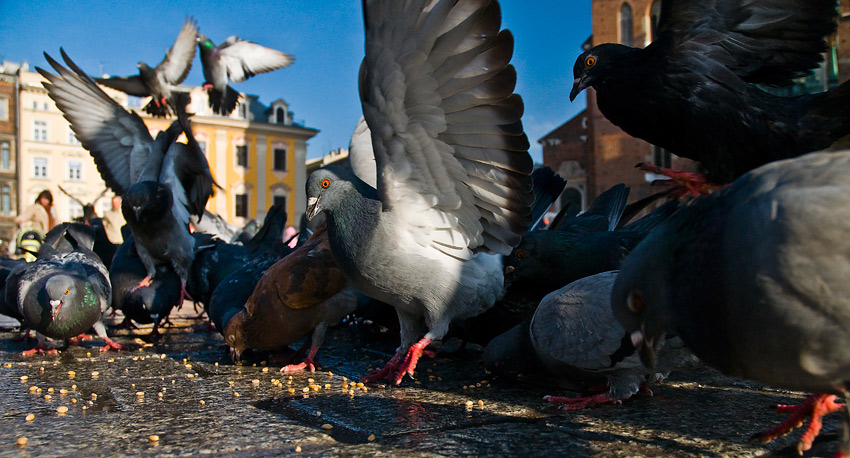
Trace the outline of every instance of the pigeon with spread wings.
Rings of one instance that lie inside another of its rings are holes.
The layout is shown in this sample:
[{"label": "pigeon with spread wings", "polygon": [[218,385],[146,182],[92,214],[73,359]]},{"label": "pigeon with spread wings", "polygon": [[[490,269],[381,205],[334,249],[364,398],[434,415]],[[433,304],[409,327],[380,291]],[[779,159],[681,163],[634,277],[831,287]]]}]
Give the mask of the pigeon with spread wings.
[{"label": "pigeon with spread wings", "polygon": [[[571,99],[588,86],[596,89],[596,103],[606,118],[629,134],[682,156],[699,161],[706,171],[708,179],[718,184],[727,183],[761,164],[825,148],[850,132],[850,84],[844,84],[827,92],[789,97],[778,96],[764,90],[763,86],[788,86],[796,78],[808,74],[817,67],[827,49],[826,37],[836,29],[836,2],[831,0],[663,0],[655,41],[644,48],[635,48],[613,43],[600,44],[580,55],[575,64]],[[657,170],[697,185],[697,189],[705,189],[704,178],[665,170]]]},{"label": "pigeon with spread wings", "polygon": [[399,2],[388,0],[365,1],[366,55],[360,69],[360,92],[364,116],[370,130],[377,171],[377,190],[347,170],[331,166],[315,171],[307,181],[308,218],[325,212],[331,251],[344,275],[357,290],[396,307],[401,327],[401,345],[386,367],[368,379],[390,378],[396,384],[413,371],[426,346],[445,335],[451,321],[480,314],[502,295],[503,277],[500,259],[491,253],[509,254],[531,224],[532,184],[532,161],[527,151],[529,144],[521,123],[524,103],[514,92],[516,72],[509,63],[514,48],[511,32],[500,30],[501,16],[498,2],[483,0],[459,1],[452,0]]},{"label": "pigeon with spread wings", "polygon": [[[148,286],[155,274],[157,265],[168,265],[180,277],[185,298],[185,285],[194,255],[194,241],[188,229],[190,215],[202,215],[207,201],[213,192],[214,183],[204,154],[193,137],[186,113],[178,110],[178,119],[165,131],[152,138],[145,124],[137,114],[125,110],[106,94],[70,60],[62,50],[63,59],[71,70],[67,69],[45,54],[48,61],[58,75],[54,75],[42,69],[37,69],[49,82],[44,84],[49,94],[69,122],[78,139],[91,154],[101,175],[108,186],[123,196],[122,212],[133,234],[137,251],[148,275],[138,286]],[[175,142],[178,136],[185,131],[188,144]],[[180,95],[181,104],[185,99]]]},{"label": "pigeon with spread wings", "polygon": [[179,108],[173,97],[173,91],[187,76],[191,68],[195,55],[195,44],[198,34],[198,30],[195,22],[190,17],[185,22],[175,42],[167,52],[164,58],[157,66],[152,68],[145,63],[140,61],[137,65],[140,74],[126,77],[96,78],[95,82],[137,97],[145,97],[150,96],[152,100],[145,106],[144,110],[151,115],[164,117],[171,112],[170,105],[175,111]]},{"label": "pigeon with spread wings", "polygon": [[208,38],[204,35],[198,35],[197,39],[205,82],[203,87],[208,90],[209,104],[215,113],[227,116],[234,110],[239,98],[239,93],[229,86],[228,81],[241,82],[257,74],[268,72],[291,65],[293,59],[291,55],[244,40],[232,35],[217,46]]}]

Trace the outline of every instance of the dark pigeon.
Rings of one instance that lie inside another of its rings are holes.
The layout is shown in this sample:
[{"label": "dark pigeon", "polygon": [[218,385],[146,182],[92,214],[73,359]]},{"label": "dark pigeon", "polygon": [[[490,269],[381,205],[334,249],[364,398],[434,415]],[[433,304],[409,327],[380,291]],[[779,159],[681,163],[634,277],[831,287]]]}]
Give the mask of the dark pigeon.
[{"label": "dark pigeon", "polygon": [[[91,154],[106,185],[123,195],[122,212],[134,237],[137,252],[148,273],[139,286],[148,286],[155,275],[157,266],[168,265],[179,276],[184,289],[194,254],[194,242],[188,227],[191,215],[201,216],[215,185],[206,159],[192,133],[186,112],[178,113],[178,120],[154,139],[139,116],[127,111],[110,98],[62,52],[63,59],[72,71],[65,68],[45,54],[47,60],[59,75],[54,75],[41,69],[37,70],[50,82],[44,84],[49,94],[69,121],[72,129],[82,144]],[[188,144],[176,143],[176,138],[185,131]]]},{"label": "dark pigeon", "polygon": [[147,276],[147,272],[137,253],[133,236],[128,230],[124,237],[124,241],[118,248],[112,261],[112,267],[109,271],[110,278],[113,288],[112,308],[116,310],[121,310],[126,319],[141,324],[154,323],[152,335],[158,335],[159,327],[168,317],[174,307],[182,306],[182,300],[180,292],[180,278],[166,266],[158,266],[154,279],[146,286],[138,287],[139,283]]},{"label": "dark pigeon", "polygon": [[656,39],[643,49],[608,43],[596,46],[579,56],[575,64],[571,100],[587,86],[596,89],[596,103],[606,118],[629,134],[666,149],[677,155],[699,161],[707,172],[707,178],[714,183],[727,183],[746,172],[768,162],[826,148],[850,132],[850,83],[823,93],[790,97],[778,96],[764,90],[764,86],[788,86],[797,77],[806,76],[817,67],[827,49],[827,38],[835,29],[837,12],[835,0],[733,0],[715,1],[693,0],[664,0]]},{"label": "dark pigeon", "polygon": [[432,4],[423,0],[401,3],[390,0],[364,1],[366,55],[360,69],[360,92],[364,116],[370,129],[377,169],[375,189],[346,169],[330,166],[314,172],[307,181],[308,219],[324,212],[327,218],[329,241],[335,260],[352,286],[366,295],[395,306],[401,323],[401,345],[386,367],[366,379],[372,381],[386,377],[398,385],[406,374],[412,375],[420,357],[431,342],[443,339],[452,321],[480,314],[501,297],[503,278],[500,259],[492,253],[507,255],[529,228],[533,197],[531,182],[532,162],[521,120],[523,106],[521,98],[513,93],[517,74],[509,63],[513,49],[513,38],[509,31],[500,31],[500,8],[496,1],[470,5],[445,0]]},{"label": "dark pigeon", "polygon": [[[785,424],[758,437],[766,442],[802,424],[804,415],[814,418],[798,449],[807,450],[820,428],[820,416],[841,407],[833,402],[836,396],[850,397],[850,305],[847,283],[850,222],[850,181],[846,180],[850,164],[850,150],[831,153],[815,153],[762,166],[741,177],[725,189],[690,203],[656,228],[627,258],[613,288],[612,303],[614,314],[638,346],[645,364],[652,365],[655,345],[666,334],[677,334],[695,355],[721,372],[785,388],[817,393],[798,408]],[[844,453],[850,452],[846,436],[840,447]]]},{"label": "dark pigeon", "polygon": [[239,98],[239,93],[229,86],[228,81],[239,83],[257,74],[268,72],[290,65],[293,61],[293,57],[288,54],[231,36],[217,46],[210,39],[203,35],[198,35],[197,40],[203,72],[205,79],[204,88],[208,90],[209,104],[214,113],[227,116],[235,109]]},{"label": "dark pigeon", "polygon": [[0,314],[22,321],[22,317],[15,302],[6,302],[5,295],[6,286],[8,282],[11,273],[28,264],[24,259],[13,259],[5,257],[0,257]]},{"label": "dark pigeon", "polygon": [[174,100],[174,92],[176,88],[187,76],[191,68],[195,53],[195,46],[198,30],[194,20],[187,18],[175,42],[167,52],[164,59],[155,67],[151,68],[144,62],[138,62],[139,74],[127,77],[95,78],[97,83],[126,93],[138,97],[151,97],[151,101],[144,107],[145,111],[153,116],[166,116],[173,111],[177,112],[184,109],[186,105],[181,105]]},{"label": "dark pigeon", "polygon": [[92,251],[94,235],[89,226],[73,223],[66,223],[51,230],[46,236],[35,262],[21,266],[8,276],[5,298],[7,304],[15,304],[23,325],[37,332],[39,342],[36,348],[25,353],[42,352],[45,348],[44,336],[53,339],[68,339],[79,335],[93,328],[98,336],[105,340],[106,344],[102,350],[124,348],[110,339],[101,320],[103,313],[110,307],[112,290],[106,268]]},{"label": "dark pigeon", "polygon": [[581,383],[587,386],[607,386],[609,390],[597,394],[572,398],[557,396],[546,396],[547,401],[561,404],[566,410],[576,410],[601,404],[620,403],[637,393],[642,387],[666,378],[671,370],[692,358],[679,339],[665,339],[659,346],[658,364],[652,369],[644,368],[627,332],[614,318],[610,305],[611,292],[617,272],[602,273],[583,278],[547,295],[540,303],[532,318],[490,342],[484,353],[484,364],[490,372],[518,370],[527,373],[536,366],[563,379]]},{"label": "dark pigeon", "polygon": [[353,290],[346,288],[347,281],[335,262],[331,253],[325,226],[320,226],[308,242],[271,266],[258,281],[250,296],[237,313],[228,319],[223,333],[225,341],[232,349],[234,356],[238,359],[247,348],[277,352],[285,349],[289,345],[310,334],[309,351],[302,362],[288,365],[281,369],[282,372],[315,371],[315,356],[323,341],[328,328],[356,309],[357,298]]}]

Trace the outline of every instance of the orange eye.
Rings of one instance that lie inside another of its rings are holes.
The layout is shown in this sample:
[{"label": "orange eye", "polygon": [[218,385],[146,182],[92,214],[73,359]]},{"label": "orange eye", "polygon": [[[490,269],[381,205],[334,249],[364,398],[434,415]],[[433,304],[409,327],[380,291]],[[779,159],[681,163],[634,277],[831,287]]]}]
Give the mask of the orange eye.
[{"label": "orange eye", "polygon": [[526,253],[522,250],[518,250],[516,254],[517,259],[523,259],[526,255]]},{"label": "orange eye", "polygon": [[639,314],[642,312],[645,307],[645,304],[642,298],[641,294],[635,291],[631,291],[627,297],[627,305],[628,309],[634,313]]},{"label": "orange eye", "polygon": [[328,188],[330,184],[330,180],[328,179],[323,179],[321,182],[321,187],[326,189],[327,188]]},{"label": "orange eye", "polygon": [[67,290],[63,293],[66,295],[69,294],[70,290],[71,289],[65,289]]},{"label": "orange eye", "polygon": [[597,61],[596,57],[592,56],[588,56],[585,61],[585,65],[588,67],[594,67]]}]

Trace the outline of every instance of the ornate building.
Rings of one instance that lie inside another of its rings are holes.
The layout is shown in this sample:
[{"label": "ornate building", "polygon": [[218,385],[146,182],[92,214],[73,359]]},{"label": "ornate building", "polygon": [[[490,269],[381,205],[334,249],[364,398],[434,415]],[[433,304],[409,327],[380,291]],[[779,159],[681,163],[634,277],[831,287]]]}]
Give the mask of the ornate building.
[{"label": "ornate building", "polygon": [[0,65],[0,240],[7,242],[12,240],[16,232],[16,226],[14,220],[18,208],[17,193],[16,159],[18,132],[17,125],[18,121],[17,110],[17,92],[18,82],[17,73],[19,65],[3,61]]}]

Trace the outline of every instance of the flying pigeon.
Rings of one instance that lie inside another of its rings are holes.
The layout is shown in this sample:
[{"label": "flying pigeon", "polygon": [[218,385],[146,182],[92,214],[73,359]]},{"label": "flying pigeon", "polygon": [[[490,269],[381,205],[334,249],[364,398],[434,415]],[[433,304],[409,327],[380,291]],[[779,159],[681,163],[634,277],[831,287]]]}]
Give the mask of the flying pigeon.
[{"label": "flying pigeon", "polygon": [[[803,423],[805,414],[813,418],[797,449],[807,450],[820,428],[820,416],[836,409],[835,395],[847,398],[850,379],[850,315],[846,276],[850,269],[850,204],[850,182],[846,179],[850,164],[850,150],[827,153],[821,152],[767,164],[744,175],[723,190],[689,203],[652,231],[625,260],[611,293],[614,315],[630,335],[646,364],[653,365],[653,349],[664,334],[678,335],[697,357],[724,373],[790,389],[818,393],[797,408],[789,420],[773,430],[758,436],[764,442],[785,434]],[[845,454],[850,451],[846,438],[840,447]]]},{"label": "flying pigeon", "polygon": [[291,55],[244,40],[232,35],[217,46],[208,38],[202,34],[197,36],[197,43],[200,50],[200,55],[205,82],[203,87],[208,90],[209,104],[214,113],[228,116],[235,108],[239,98],[239,93],[229,86],[228,81],[239,83],[257,74],[268,72],[290,65],[294,60]]},{"label": "flying pigeon", "polygon": [[633,48],[618,44],[600,44],[581,54],[575,64],[571,100],[586,87],[595,88],[597,105],[606,118],[629,134],[666,149],[677,155],[699,161],[711,182],[723,185],[752,169],[768,162],[826,148],[850,132],[850,85],[845,83],[824,93],[786,97],[767,92],[764,86],[786,86],[815,69],[828,48],[826,37],[835,30],[837,13],[835,0],[738,0],[716,1],[692,0],[663,0],[656,39],[644,48]]},{"label": "flying pigeon", "polygon": [[89,227],[75,223],[64,223],[51,230],[45,237],[45,242],[40,248],[36,261],[19,267],[8,276],[5,292],[5,303],[15,305],[23,325],[37,332],[38,346],[24,353],[29,354],[45,351],[45,336],[54,339],[69,339],[77,336],[92,328],[106,343],[102,350],[124,348],[108,338],[101,319],[103,314],[110,307],[112,290],[107,270],[92,250],[94,235]]},{"label": "flying pigeon", "polygon": [[484,351],[484,362],[489,371],[510,370],[513,366],[526,371],[530,363],[540,365],[550,373],[567,380],[581,382],[589,386],[605,385],[609,390],[593,395],[578,397],[546,396],[547,401],[562,404],[563,409],[576,410],[603,404],[619,403],[636,394],[642,387],[666,378],[670,371],[693,357],[678,338],[671,338],[660,342],[658,362],[653,369],[645,368],[627,333],[615,319],[610,306],[611,290],[618,272],[610,271],[583,278],[545,296],[531,319],[491,341]]},{"label": "flying pigeon", "polygon": [[[185,285],[194,254],[194,242],[188,227],[191,215],[201,216],[215,184],[206,159],[193,135],[185,111],[178,112],[178,119],[165,131],[152,138],[147,127],[139,116],[124,109],[108,96],[70,60],[62,50],[63,61],[72,69],[66,69],[45,53],[45,57],[59,75],[54,75],[42,69],[37,69],[50,83],[44,83],[50,97],[55,101],[83,146],[90,152],[103,179],[110,188],[123,195],[122,212],[134,236],[136,249],[148,274],[138,286],[149,286],[158,265],[166,265],[172,268],[181,280],[183,296],[188,297],[185,293]],[[185,131],[188,144],[174,142]],[[183,94],[177,94],[183,105],[186,101]]]},{"label": "flying pigeon", "polygon": [[284,366],[282,372],[314,371],[316,355],[329,326],[334,325],[356,308],[356,295],[347,285],[347,280],[336,265],[330,250],[326,229],[324,225],[319,227],[308,242],[271,266],[258,281],[250,296],[239,311],[228,320],[223,333],[226,342],[232,349],[237,359],[246,348],[261,350],[279,351],[309,334],[309,350],[303,362]]},{"label": "flying pigeon", "polygon": [[514,91],[517,73],[509,63],[513,49],[513,38],[509,31],[500,31],[500,9],[497,1],[418,1],[367,0],[364,4],[366,55],[360,70],[360,90],[363,113],[370,130],[377,170],[375,189],[348,170],[329,166],[314,172],[307,181],[308,219],[324,212],[327,219],[330,247],[337,264],[354,289],[396,307],[401,325],[401,345],[384,369],[366,378],[372,381],[386,377],[396,384],[413,371],[426,346],[446,335],[450,322],[482,313],[501,296],[503,279],[501,260],[491,253],[507,255],[531,225],[530,208],[533,201],[529,144],[521,123],[524,103]]},{"label": "flying pigeon", "polygon": [[185,108],[177,103],[172,97],[176,86],[183,82],[190,71],[195,55],[195,46],[198,30],[195,22],[192,18],[187,18],[175,42],[167,52],[164,59],[156,67],[152,68],[145,63],[140,61],[137,65],[140,74],[126,77],[95,78],[97,83],[126,93],[133,96],[142,97],[150,96],[151,100],[143,109],[153,116],[165,116],[173,110],[176,112]]}]

